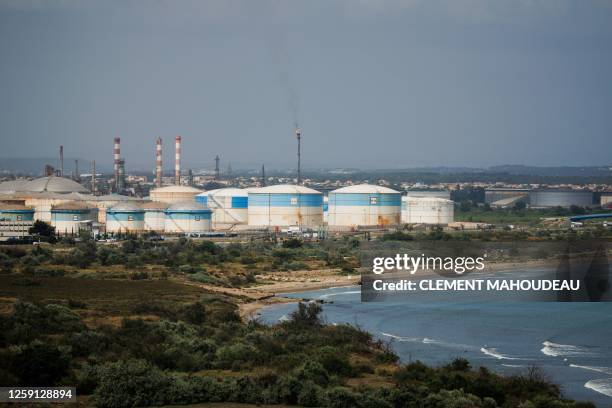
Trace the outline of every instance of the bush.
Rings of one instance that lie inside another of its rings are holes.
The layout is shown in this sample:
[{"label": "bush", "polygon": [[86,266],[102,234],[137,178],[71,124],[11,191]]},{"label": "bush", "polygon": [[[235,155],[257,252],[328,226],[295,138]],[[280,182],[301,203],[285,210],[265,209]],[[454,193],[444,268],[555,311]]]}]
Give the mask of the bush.
[{"label": "bush", "polygon": [[36,341],[26,346],[22,346],[14,349],[7,359],[10,371],[20,382],[12,385],[29,386],[53,386],[58,384],[59,380],[68,373],[69,363],[69,357],[55,346]]},{"label": "bush", "polygon": [[172,385],[172,378],[167,376],[157,368],[142,360],[121,360],[102,367],[99,373],[99,384],[95,391],[93,398],[97,406],[102,408],[107,407],[111,408],[120,407],[165,405],[164,404],[173,402],[166,400]]}]

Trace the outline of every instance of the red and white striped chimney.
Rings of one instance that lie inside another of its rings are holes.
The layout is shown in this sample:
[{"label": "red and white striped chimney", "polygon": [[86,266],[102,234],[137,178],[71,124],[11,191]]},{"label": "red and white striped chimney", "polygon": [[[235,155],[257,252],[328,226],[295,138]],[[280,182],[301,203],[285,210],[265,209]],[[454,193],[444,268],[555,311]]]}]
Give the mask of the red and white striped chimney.
[{"label": "red and white striped chimney", "polygon": [[175,141],[175,183],[176,185],[180,185],[181,170],[180,171],[181,149],[181,136],[176,136]]},{"label": "red and white striped chimney", "polygon": [[120,138],[115,136],[114,141],[114,171],[115,183],[117,182],[119,174],[120,152]]},{"label": "red and white striped chimney", "polygon": [[162,186],[162,141],[161,137],[158,137],[156,143],[156,185],[158,188]]}]

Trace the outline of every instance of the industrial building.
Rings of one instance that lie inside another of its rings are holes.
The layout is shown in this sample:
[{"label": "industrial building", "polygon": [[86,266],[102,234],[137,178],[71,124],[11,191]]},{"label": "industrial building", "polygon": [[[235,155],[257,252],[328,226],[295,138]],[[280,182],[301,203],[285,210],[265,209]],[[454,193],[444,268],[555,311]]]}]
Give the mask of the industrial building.
[{"label": "industrial building", "polygon": [[165,231],[165,221],[166,219],[165,212],[169,205],[165,203],[159,202],[151,202],[142,203],[141,207],[144,211],[144,227],[145,231],[149,231],[154,232],[161,233]]},{"label": "industrial building", "polygon": [[486,203],[494,207],[509,207],[520,201],[528,203],[529,199],[529,193],[533,190],[526,188],[489,188],[485,190],[485,203]]},{"label": "industrial building", "polygon": [[593,206],[593,194],[591,191],[569,190],[559,190],[547,189],[545,190],[535,190],[530,192],[529,197],[529,203],[530,207],[536,208],[557,207],[555,206],[568,207],[572,206],[587,207]]},{"label": "industrial building", "polygon": [[248,194],[248,225],[259,227],[285,227],[289,226],[310,227],[317,227],[323,224],[323,195],[318,191],[298,185],[276,185],[250,190]]},{"label": "industrial building", "polygon": [[374,185],[363,184],[340,188],[329,193],[329,202],[328,225],[332,227],[382,226],[395,225],[400,224],[401,212],[401,193],[390,188]]},{"label": "industrial building", "polygon": [[97,220],[96,209],[83,202],[70,201],[62,204],[54,205],[51,209],[51,224],[55,229],[56,234],[65,235],[73,235],[78,234],[81,229],[89,229],[92,223]]},{"label": "industrial building", "polygon": [[145,210],[136,204],[131,202],[122,202],[106,210],[106,232],[111,233],[142,233],[145,229],[144,220]]},{"label": "industrial building", "polygon": [[248,222],[248,190],[237,188],[222,188],[208,191],[200,194],[195,197],[196,202],[206,205],[213,211],[212,217],[213,229],[227,229],[237,225],[246,225]]},{"label": "industrial building", "polygon": [[187,201],[193,201],[195,196],[203,192],[203,191],[190,186],[174,185],[153,189],[150,193],[150,200],[153,201],[169,203],[169,204]]},{"label": "industrial building", "polygon": [[420,197],[404,196],[402,199],[402,223],[413,224],[447,225],[454,222],[454,205],[453,201],[436,197]]},{"label": "industrial building", "polygon": [[212,211],[206,205],[192,201],[186,201],[173,204],[166,209],[165,214],[165,233],[198,234],[209,232],[212,228]]},{"label": "industrial building", "polygon": [[519,189],[511,188],[491,188],[485,190],[485,202],[494,207],[500,207],[504,208],[513,206],[519,202],[523,202],[533,208],[564,207],[576,206],[585,207],[591,207],[594,203],[594,196],[591,191],[583,190],[542,189],[533,189],[523,188]]}]

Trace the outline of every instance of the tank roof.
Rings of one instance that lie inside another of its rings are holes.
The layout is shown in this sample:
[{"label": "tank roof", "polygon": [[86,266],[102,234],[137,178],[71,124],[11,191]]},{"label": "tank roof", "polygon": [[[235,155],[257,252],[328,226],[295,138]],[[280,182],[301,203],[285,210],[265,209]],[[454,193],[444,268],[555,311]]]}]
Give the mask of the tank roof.
[{"label": "tank roof", "polygon": [[244,189],[232,187],[224,188],[210,190],[197,195],[199,196],[248,196],[249,189]]},{"label": "tank roof", "polygon": [[168,208],[169,204],[163,202],[153,201],[147,201],[149,202],[142,203],[141,206],[144,210],[164,210]]},{"label": "tank roof", "polygon": [[411,196],[403,196],[401,201],[413,201],[426,202],[453,203],[453,201],[451,200],[446,199],[438,197],[423,197],[419,196],[415,197]]},{"label": "tank roof", "polygon": [[340,188],[332,191],[330,193],[345,193],[368,194],[400,194],[399,192],[390,188],[376,185],[368,184],[359,184]]},{"label": "tank roof", "polygon": [[125,201],[126,202],[121,202],[111,207],[107,210],[107,214],[109,212],[142,212],[144,211],[141,207],[134,203],[133,202]]},{"label": "tank roof", "polygon": [[0,183],[0,192],[7,193],[18,192],[23,191],[24,187],[31,181],[27,179],[15,179],[17,180],[12,180],[1,182]]},{"label": "tank roof", "polygon": [[176,185],[169,185],[171,186],[166,186],[158,188],[151,190],[151,193],[193,193],[198,194],[204,191],[190,186]]},{"label": "tank roof", "polygon": [[87,189],[75,181],[66,178],[55,176],[46,176],[48,177],[43,177],[30,181],[23,186],[23,191],[28,192],[41,192],[64,193],[90,193]]},{"label": "tank roof", "polygon": [[1,203],[0,201],[0,211],[35,211],[31,208],[23,205],[17,204]]},{"label": "tank roof", "polygon": [[75,211],[89,210],[92,208],[86,204],[82,202],[76,201],[70,201],[52,206],[52,211],[70,211],[74,210]]},{"label": "tank roof", "polygon": [[175,203],[169,206],[167,209],[168,212],[210,212],[211,210],[206,205],[193,201],[182,201],[184,202]]},{"label": "tank roof", "polygon": [[275,185],[254,189],[250,190],[248,194],[273,194],[277,193],[282,194],[323,194],[316,190],[307,187],[296,185],[282,184],[280,185]]}]

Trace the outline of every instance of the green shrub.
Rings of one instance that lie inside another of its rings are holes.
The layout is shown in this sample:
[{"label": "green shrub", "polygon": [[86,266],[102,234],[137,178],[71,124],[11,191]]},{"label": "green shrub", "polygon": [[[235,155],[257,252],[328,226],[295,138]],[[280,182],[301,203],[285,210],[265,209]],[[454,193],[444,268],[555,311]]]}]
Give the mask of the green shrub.
[{"label": "green shrub", "polygon": [[162,405],[173,402],[168,400],[169,392],[172,386],[172,379],[155,367],[145,361],[139,360],[121,360],[100,368],[99,375],[99,384],[94,393],[93,399],[97,406],[101,408],[129,407],[136,406],[151,406]]}]

